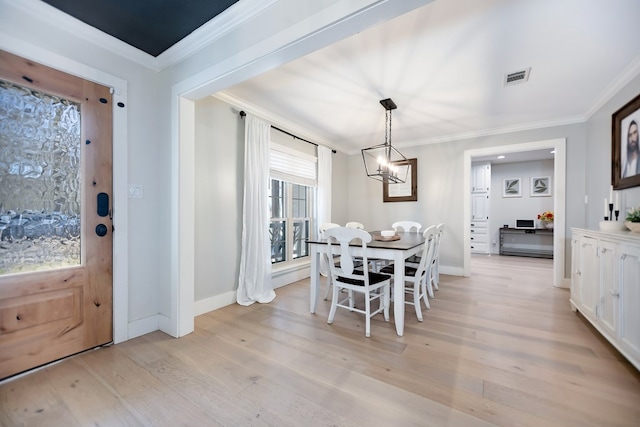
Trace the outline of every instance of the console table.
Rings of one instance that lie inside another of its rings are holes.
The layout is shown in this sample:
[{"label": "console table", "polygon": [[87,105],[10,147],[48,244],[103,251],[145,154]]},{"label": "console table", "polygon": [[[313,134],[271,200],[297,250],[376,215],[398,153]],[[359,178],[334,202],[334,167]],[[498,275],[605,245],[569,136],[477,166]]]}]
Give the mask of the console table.
[{"label": "console table", "polygon": [[505,228],[499,228],[499,255],[523,256],[543,258],[553,258],[553,229],[527,229]]}]

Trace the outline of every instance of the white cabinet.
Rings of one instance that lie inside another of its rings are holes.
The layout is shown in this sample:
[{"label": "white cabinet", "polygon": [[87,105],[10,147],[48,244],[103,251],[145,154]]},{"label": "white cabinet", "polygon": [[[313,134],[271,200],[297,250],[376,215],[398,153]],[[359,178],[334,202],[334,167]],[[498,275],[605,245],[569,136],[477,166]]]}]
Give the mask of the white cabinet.
[{"label": "white cabinet", "polygon": [[472,216],[471,220],[476,222],[485,221],[489,219],[489,193],[477,193],[472,195]]},{"label": "white cabinet", "polygon": [[574,229],[572,240],[572,264],[571,303],[573,309],[581,312],[605,338],[611,342],[636,368],[640,369],[640,293],[640,235],[629,232],[610,232]]},{"label": "white cabinet", "polygon": [[[488,211],[484,212],[488,209],[488,195],[480,194],[473,194],[472,198],[473,213],[470,225],[470,247],[472,253],[483,253],[487,254],[490,253],[488,227]],[[478,203],[474,202],[478,199]]]},{"label": "white cabinet", "polygon": [[489,253],[489,241],[488,234],[487,221],[485,220],[483,221],[472,221],[470,231],[470,245],[472,253]]},{"label": "white cabinet", "polygon": [[471,187],[471,208],[470,247],[472,253],[490,253],[489,238],[489,207],[490,197],[491,167],[490,163],[473,164],[471,176],[472,180]]},{"label": "white cabinet", "polygon": [[639,365],[640,355],[640,245],[623,244],[618,248],[619,264],[618,290],[619,294],[620,323],[618,330],[623,349],[628,353],[636,355],[636,361],[635,365],[640,369]]},{"label": "white cabinet", "polygon": [[483,163],[481,164],[476,164],[472,165],[471,171],[472,177],[472,185],[471,187],[472,193],[478,193],[476,192],[486,193],[490,192],[491,176],[491,167],[490,163]]}]

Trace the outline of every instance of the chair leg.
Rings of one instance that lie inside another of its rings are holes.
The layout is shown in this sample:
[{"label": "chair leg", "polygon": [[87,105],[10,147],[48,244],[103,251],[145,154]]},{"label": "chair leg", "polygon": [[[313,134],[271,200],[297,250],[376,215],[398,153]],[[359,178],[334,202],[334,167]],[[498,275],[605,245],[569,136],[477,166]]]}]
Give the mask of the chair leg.
[{"label": "chair leg", "polygon": [[325,293],[324,300],[327,301],[329,296],[330,291],[332,286],[331,273],[329,272],[326,279],[327,281],[326,291]]},{"label": "chair leg", "polygon": [[330,311],[327,323],[329,324],[333,323],[334,318],[336,313],[337,306],[339,295],[338,296],[339,291],[337,287],[333,284],[333,289],[331,305]]},{"label": "chair leg", "polygon": [[439,290],[439,261],[435,260],[432,266],[431,273],[433,285],[433,287],[436,291]]},{"label": "chair leg", "polygon": [[429,269],[424,276],[424,280],[426,283],[426,288],[428,295],[429,298],[434,298],[434,296],[432,284],[432,271],[430,267]]},{"label": "chair leg", "polygon": [[383,298],[384,308],[384,317],[386,322],[389,322],[390,297],[390,284],[389,286],[385,286],[383,289],[384,294]]},{"label": "chair leg", "polygon": [[422,290],[421,295],[421,297],[424,301],[425,306],[428,311],[431,307],[430,308],[430,303],[428,297],[427,289],[426,284],[427,277],[425,277],[420,285]]},{"label": "chair leg", "polygon": [[420,293],[421,286],[419,282],[418,283],[414,283],[413,288],[413,300],[414,306],[419,323],[423,321],[423,318],[421,308],[421,291]]},{"label": "chair leg", "polygon": [[370,337],[370,333],[371,313],[371,303],[370,294],[367,290],[367,292],[365,292],[365,316],[366,320],[365,325],[365,335],[366,337]]}]

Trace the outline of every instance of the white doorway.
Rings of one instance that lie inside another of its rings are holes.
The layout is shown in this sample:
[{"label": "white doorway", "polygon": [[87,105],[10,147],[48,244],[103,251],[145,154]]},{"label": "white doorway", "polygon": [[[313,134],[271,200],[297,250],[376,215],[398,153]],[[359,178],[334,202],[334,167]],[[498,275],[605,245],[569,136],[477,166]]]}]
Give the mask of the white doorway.
[{"label": "white doorway", "polygon": [[565,228],[566,161],[566,138],[491,147],[479,149],[466,150],[464,154],[464,216],[465,220],[464,233],[464,261],[463,268],[465,277],[469,277],[471,273],[470,224],[466,219],[470,218],[471,212],[471,201],[469,195],[471,191],[471,167],[472,159],[477,157],[511,153],[520,153],[544,149],[555,150],[553,185],[553,202],[555,219],[554,224],[554,232],[553,249],[554,253],[553,264],[553,270],[554,286],[561,287],[568,287],[568,281],[564,279],[565,263]]}]

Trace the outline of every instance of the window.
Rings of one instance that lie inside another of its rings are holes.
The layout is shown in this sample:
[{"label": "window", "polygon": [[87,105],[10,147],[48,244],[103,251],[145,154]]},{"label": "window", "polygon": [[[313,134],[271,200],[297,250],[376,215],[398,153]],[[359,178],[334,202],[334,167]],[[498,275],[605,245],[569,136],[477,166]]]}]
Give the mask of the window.
[{"label": "window", "polygon": [[271,218],[270,228],[271,250],[271,258],[272,264],[293,262],[309,255],[306,241],[310,236],[313,220],[312,216],[315,191],[314,187],[293,183],[272,178],[269,196],[269,206]]}]

